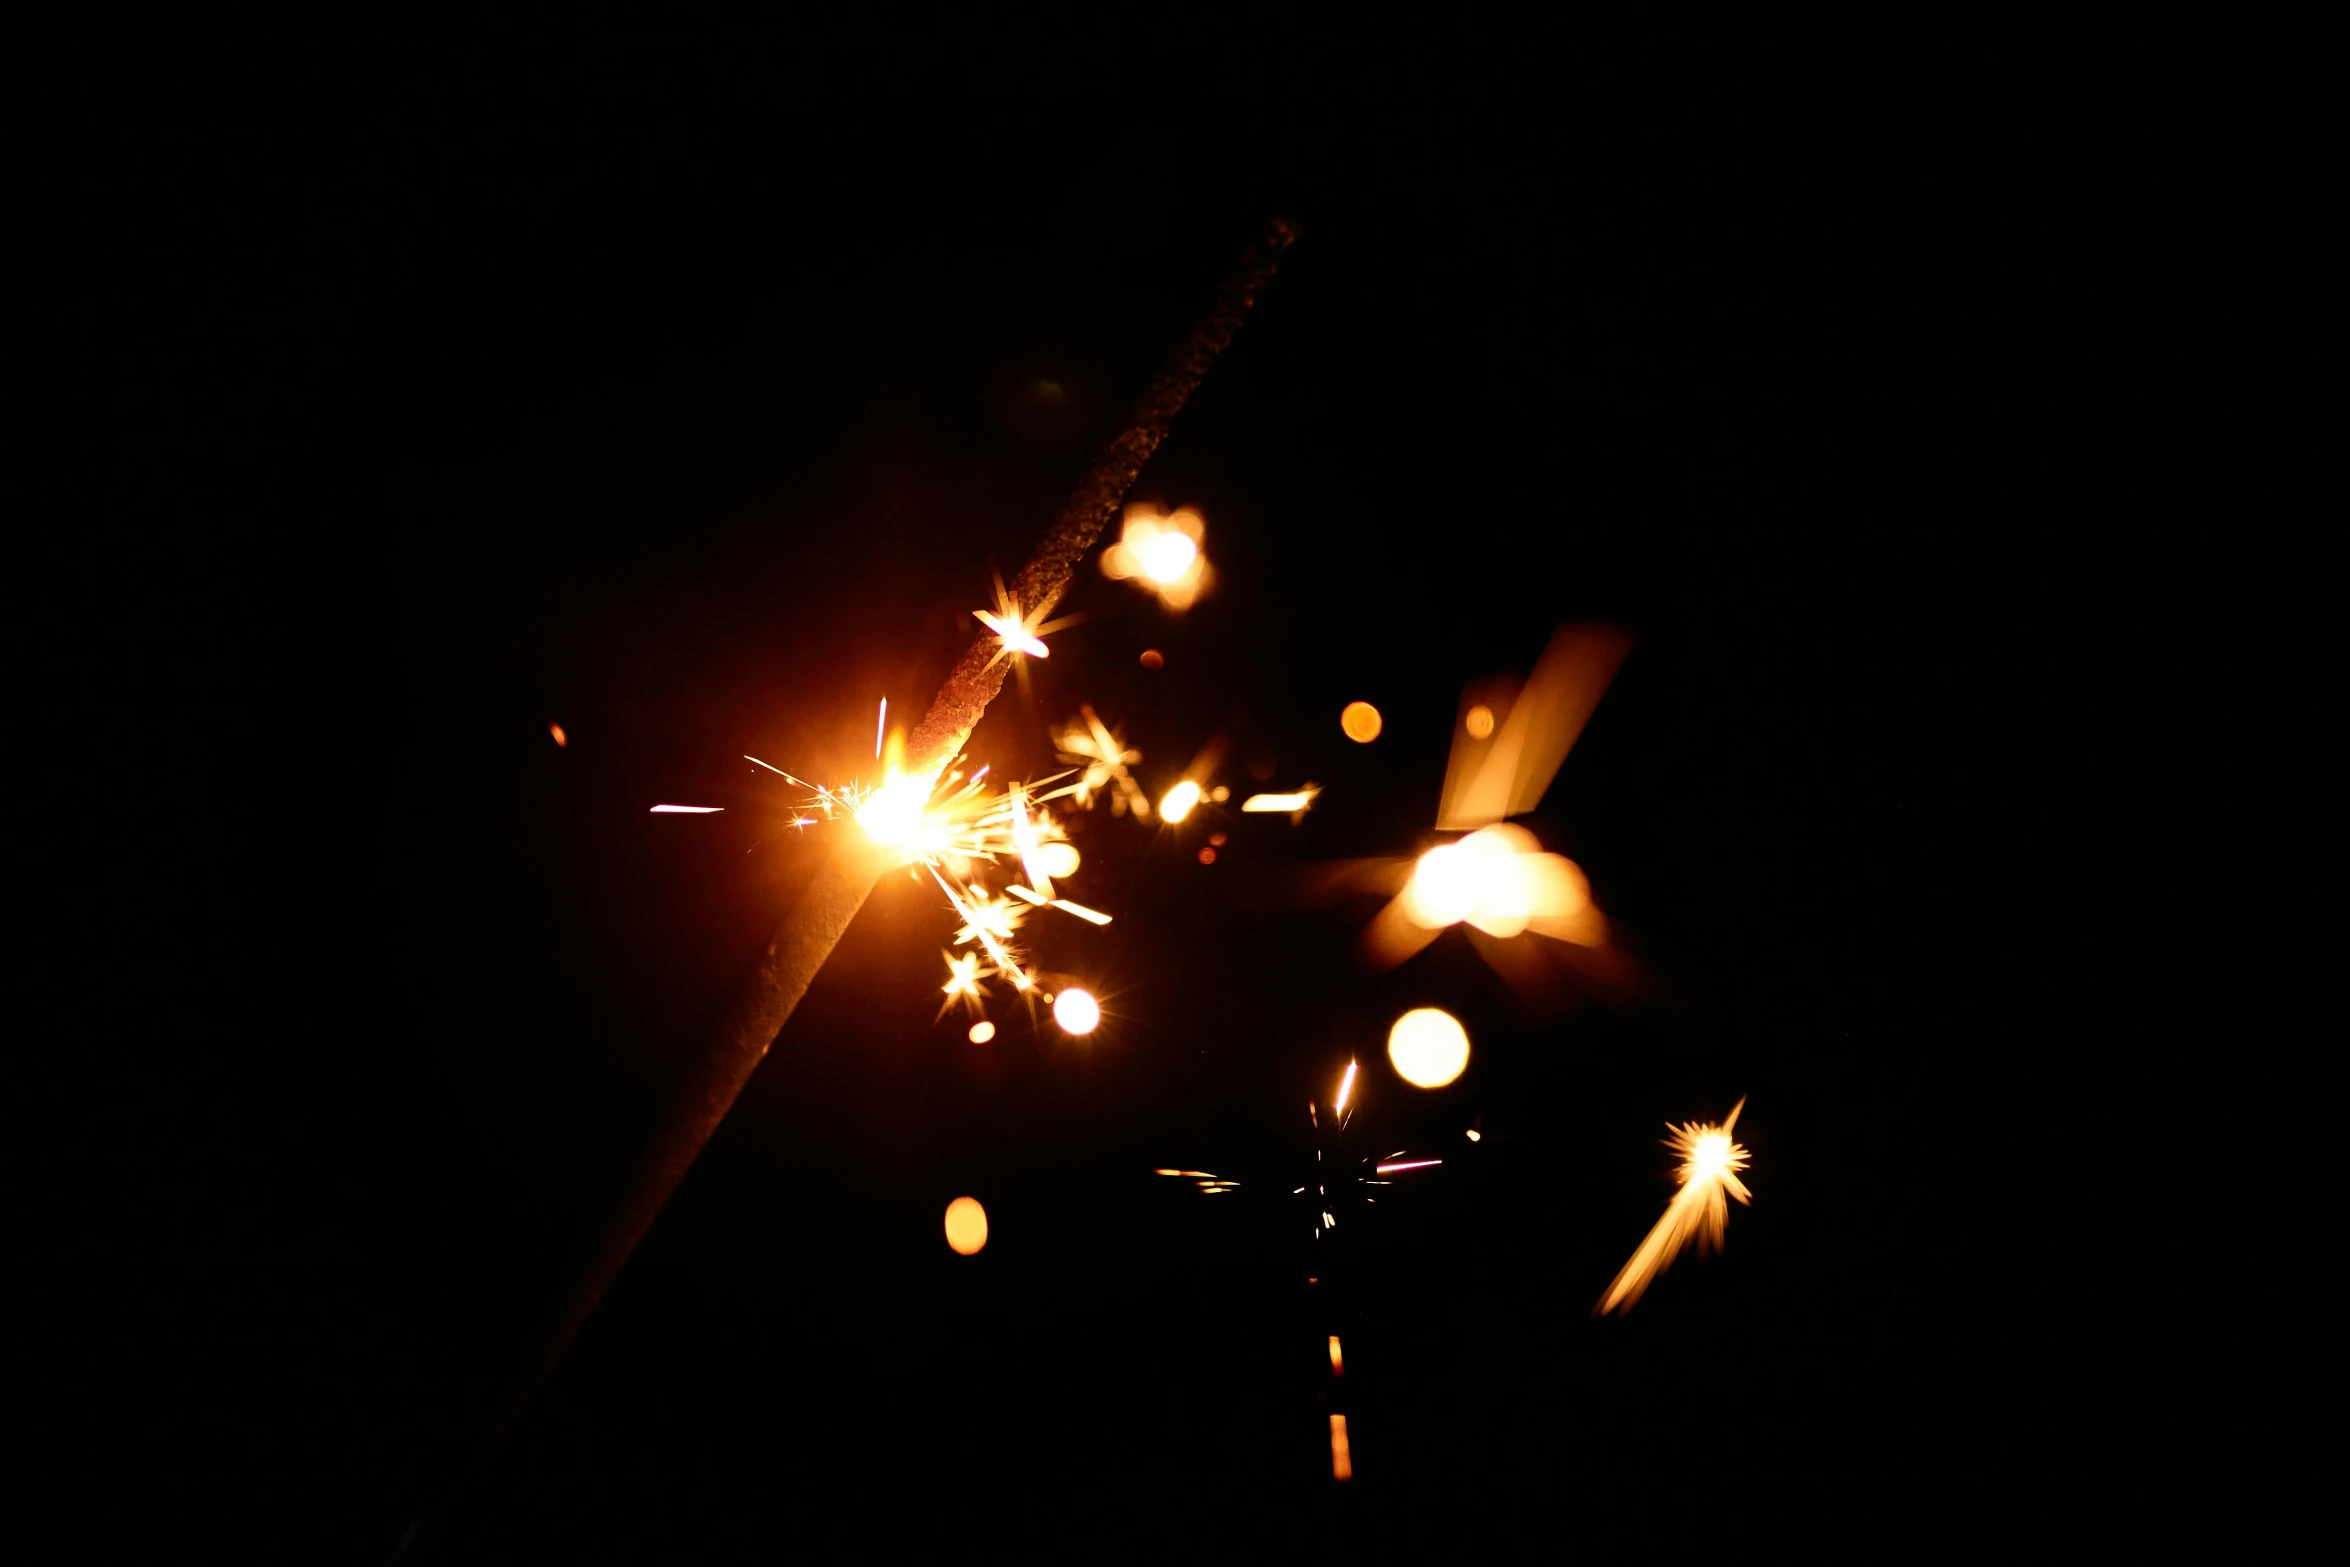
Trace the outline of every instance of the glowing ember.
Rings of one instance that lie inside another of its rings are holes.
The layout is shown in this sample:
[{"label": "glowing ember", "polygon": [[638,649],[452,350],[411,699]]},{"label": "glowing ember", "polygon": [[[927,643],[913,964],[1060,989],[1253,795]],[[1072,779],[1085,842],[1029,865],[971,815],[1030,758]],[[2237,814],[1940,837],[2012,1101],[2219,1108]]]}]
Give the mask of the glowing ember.
[{"label": "glowing ember", "polygon": [[1054,1020],[1064,1031],[1073,1035],[1084,1035],[1094,1031],[1100,1020],[1100,1009],[1094,997],[1082,989],[1071,989],[1062,992],[1053,1003]]},{"label": "glowing ember", "polygon": [[1415,1086],[1430,1088],[1443,1087],[1459,1077],[1469,1058],[1469,1043],[1464,1028],[1449,1014],[1437,1008],[1420,1008],[1406,1012],[1391,1029],[1388,1052],[1397,1073]]},{"label": "glowing ember", "polygon": [[962,1196],[950,1203],[945,1211],[944,1230],[948,1245],[957,1255],[974,1256],[986,1246],[989,1236],[988,1219],[983,1206],[974,1198]]},{"label": "glowing ember", "polygon": [[1630,1309],[1656,1275],[1667,1268],[1682,1248],[1694,1239],[1701,1253],[1722,1247],[1726,1232],[1726,1193],[1747,1205],[1751,1195],[1737,1175],[1747,1167],[1747,1152],[1729,1137],[1744,1103],[1743,1096],[1721,1126],[1694,1123],[1673,1127],[1666,1145],[1683,1158],[1676,1176],[1681,1185],[1662,1216],[1603,1296],[1594,1314]]},{"label": "glowing ember", "polygon": [[1329,1416],[1333,1479],[1340,1482],[1351,1481],[1352,1470],[1345,1414],[1334,1413]]},{"label": "glowing ember", "polygon": [[567,733],[559,723],[549,723],[549,733],[559,748],[567,747]]},{"label": "glowing ember", "polygon": [[1481,1141],[1481,1133],[1475,1129],[1470,1129],[1465,1133],[1469,1141],[1476,1142]]},{"label": "glowing ember", "polygon": [[1340,1338],[1336,1335],[1329,1335],[1328,1340],[1328,1352],[1333,1377],[1344,1377],[1344,1362]]}]

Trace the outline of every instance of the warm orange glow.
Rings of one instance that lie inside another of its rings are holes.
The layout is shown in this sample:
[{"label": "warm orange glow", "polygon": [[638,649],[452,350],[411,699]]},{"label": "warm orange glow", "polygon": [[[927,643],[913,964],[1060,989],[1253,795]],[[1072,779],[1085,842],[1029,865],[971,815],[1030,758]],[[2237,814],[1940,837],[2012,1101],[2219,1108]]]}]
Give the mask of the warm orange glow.
[{"label": "warm orange glow", "polygon": [[1209,846],[1218,848],[1223,847],[1228,841],[1228,835],[1220,831],[1211,834],[1209,838]]},{"label": "warm orange glow", "polygon": [[1328,1351],[1333,1377],[1344,1377],[1344,1364],[1340,1338],[1336,1335],[1330,1335],[1328,1339]]},{"label": "warm orange glow", "polygon": [[1343,1482],[1351,1480],[1352,1472],[1346,1416],[1339,1413],[1329,1415],[1333,1476],[1336,1481]]},{"label": "warm orange glow", "polygon": [[1356,701],[1345,706],[1341,715],[1341,727],[1347,737],[1359,743],[1369,743],[1379,736],[1383,728],[1383,719],[1378,710],[1368,702]]},{"label": "warm orange glow", "polygon": [[947,1243],[957,1254],[966,1256],[975,1255],[986,1246],[989,1236],[988,1218],[983,1207],[974,1197],[962,1196],[950,1203],[945,1211],[944,1226]]},{"label": "warm orange glow", "polygon": [[1460,1023],[1448,1013],[1437,1008],[1420,1008],[1406,1012],[1391,1028],[1388,1053],[1395,1070],[1408,1082],[1423,1088],[1439,1088],[1456,1080],[1465,1068],[1469,1054],[1469,1041]]},{"label": "warm orange glow", "polygon": [[1209,574],[1203,551],[1204,524],[1196,511],[1186,508],[1164,518],[1147,505],[1129,506],[1120,539],[1105,550],[1100,560],[1104,573],[1114,579],[1136,578],[1154,590],[1168,607],[1179,610],[1189,607],[1205,586]]},{"label": "warm orange glow", "polygon": [[1044,873],[1050,878],[1066,878],[1074,874],[1081,862],[1080,852],[1067,841],[1056,840],[1042,844],[1038,852]]},{"label": "warm orange glow", "polygon": [[1149,670],[1156,670],[1162,668],[1165,662],[1163,654],[1158,649],[1147,649],[1140,656],[1139,661],[1142,667]]},{"label": "warm orange glow", "polygon": [[970,1027],[968,1038],[973,1045],[985,1045],[995,1037],[996,1027],[991,1021],[981,1020]]},{"label": "warm orange glow", "polygon": [[1432,931],[1465,921],[1496,937],[1512,937],[1530,929],[1569,940],[1596,935],[1587,884],[1580,870],[1562,856],[1543,853],[1532,833],[1511,824],[1498,824],[1426,852],[1417,863],[1399,904],[1403,913],[1415,926]]},{"label": "warm orange glow", "polygon": [[949,979],[942,988],[949,999],[961,997],[976,1001],[978,997],[979,953],[948,955],[946,959],[949,970]]},{"label": "warm orange glow", "polygon": [[1052,1004],[1056,1022],[1064,1031],[1073,1035],[1085,1035],[1093,1031],[1100,1021],[1100,1009],[1094,997],[1082,989],[1072,989],[1061,992]]},{"label": "warm orange glow", "polygon": [[1204,846],[1198,851],[1197,858],[1199,863],[1204,866],[1214,864],[1218,857],[1218,852],[1213,846]]},{"label": "warm orange glow", "polygon": [[1726,1193],[1748,1205],[1751,1195],[1737,1175],[1747,1167],[1747,1152],[1729,1137],[1744,1103],[1742,1097],[1721,1126],[1693,1123],[1675,1127],[1665,1145],[1683,1157],[1676,1175],[1681,1184],[1663,1215],[1604,1294],[1594,1314],[1630,1309],[1656,1276],[1666,1269],[1683,1247],[1694,1239],[1700,1252],[1721,1248],[1726,1234]]},{"label": "warm orange glow", "polygon": [[1359,1063],[1351,1059],[1333,1104],[1334,1113],[1343,1113],[1350,1097],[1356,1078]]},{"label": "warm orange glow", "polygon": [[1183,821],[1196,806],[1201,798],[1202,790],[1196,782],[1186,779],[1174,786],[1163,799],[1160,806],[1160,812],[1164,820],[1173,823]]},{"label": "warm orange glow", "polygon": [[1476,1142],[1481,1141],[1481,1132],[1472,1128],[1467,1131],[1466,1135],[1469,1141]]},{"label": "warm orange glow", "polygon": [[550,735],[559,748],[567,747],[567,733],[559,723],[550,723],[549,728]]},{"label": "warm orange glow", "polygon": [[1161,532],[1147,543],[1139,553],[1144,574],[1159,584],[1171,584],[1181,579],[1190,569],[1198,555],[1197,547],[1190,538],[1179,532]]},{"label": "warm orange glow", "polygon": [[1495,729],[1495,716],[1489,707],[1479,704],[1471,707],[1465,716],[1465,728],[1471,738],[1481,740],[1489,738]]},{"label": "warm orange glow", "polygon": [[1251,795],[1242,802],[1241,809],[1244,813],[1288,813],[1301,812],[1309,808],[1320,791],[1317,787],[1310,784],[1303,789],[1292,793]]},{"label": "warm orange glow", "polygon": [[893,770],[880,788],[872,793],[854,814],[858,824],[876,844],[887,847],[904,845],[919,832],[935,779],[926,775],[900,773]]}]

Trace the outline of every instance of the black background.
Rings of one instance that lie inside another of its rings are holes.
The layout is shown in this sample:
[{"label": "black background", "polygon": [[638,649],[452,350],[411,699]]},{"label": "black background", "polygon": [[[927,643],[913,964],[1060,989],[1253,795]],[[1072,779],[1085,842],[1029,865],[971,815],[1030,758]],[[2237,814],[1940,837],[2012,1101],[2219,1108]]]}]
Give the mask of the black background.
[{"label": "black background", "polygon": [[[1118,914],[1108,929],[1034,921],[1039,963],[1102,994],[1110,1019],[1080,1044],[1001,1005],[991,1047],[932,1017],[950,923],[934,889],[887,881],[520,1432],[425,1543],[429,1560],[723,1560],[962,1547],[1108,1560],[1178,1553],[1568,1551],[1663,1539],[1869,1543],[1894,1521],[1955,1521],[1949,1264],[1887,1142],[1922,1107],[1908,1062],[1944,1049],[1910,831],[1930,810],[1902,716],[1943,580],[1932,474],[1899,464],[1934,287],[1910,201],[1928,163],[1882,110],[1674,80],[1632,90],[1615,51],[1566,35],[1429,39],[1171,26],[1083,36],[901,20],[664,35],[572,23],[447,34],[151,38],[106,60],[55,132],[74,195],[58,228],[87,505],[40,548],[72,592],[27,607],[36,634],[89,652],[54,687],[88,732],[40,761],[107,839],[60,849],[103,971],[50,1017],[104,1072],[75,1102],[66,1297],[93,1333],[91,1467],[120,1481],[93,1524],[312,1562],[382,1560],[449,1468],[592,1238],[679,1069],[726,1005],[817,851],[744,751],[825,778],[867,767],[874,701],[912,719],[1093,451],[1271,213],[1304,236],[1135,492],[1204,512],[1216,590],[1182,618],[1085,567],[1051,658],[1004,691],[972,745],[1004,777],[1050,768],[1046,729],[1088,701],[1126,728],[1154,791],[1214,744],[1232,788],[1325,786],[1307,819],[1082,820],[1076,894]],[[1375,905],[1298,909],[1277,895],[1296,867],[1425,848],[1462,682],[1529,667],[1554,624],[1588,616],[1631,628],[1636,650],[1530,826],[1585,866],[1635,965],[1531,1003],[1453,932],[1393,975],[1367,976],[1349,945]],[[1754,1192],[1721,1257],[1682,1260],[1626,1320],[1589,1314],[1667,1193],[1662,1122],[1720,1115],[1743,1093]],[[1448,1162],[1310,1240],[1306,1108],[1354,1057],[1365,1064],[1357,1153],[1411,1146]],[[1386,1023],[1427,1002],[1461,1015],[1476,1052],[1453,1088],[1414,1091],[1384,1065]],[[1328,1481],[1324,1334],[1344,1334],[1356,1481]],[[995,1238],[976,1260],[945,1251],[938,1216],[962,1192],[987,1203]],[[1166,1164],[1239,1176],[1240,1196],[1204,1200],[1146,1173]],[[1365,697],[1387,718],[1375,745],[1347,743],[1336,713]],[[649,817],[662,799],[726,806],[718,817]]]}]

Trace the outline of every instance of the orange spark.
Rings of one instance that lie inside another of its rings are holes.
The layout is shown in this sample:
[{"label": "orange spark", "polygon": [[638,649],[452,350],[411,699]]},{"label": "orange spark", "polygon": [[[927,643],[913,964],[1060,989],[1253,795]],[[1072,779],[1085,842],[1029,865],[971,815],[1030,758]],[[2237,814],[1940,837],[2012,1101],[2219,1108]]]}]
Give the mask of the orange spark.
[{"label": "orange spark", "polygon": [[1750,1194],[1736,1173],[1747,1168],[1747,1151],[1729,1137],[1745,1101],[1742,1096],[1721,1126],[1696,1123],[1667,1127],[1673,1134],[1665,1144],[1683,1158],[1675,1175],[1681,1184],[1664,1213],[1604,1295],[1594,1314],[1630,1309],[1656,1275],[1668,1267],[1683,1246],[1694,1240],[1700,1253],[1721,1248],[1726,1232],[1726,1192],[1743,1204],[1750,1204]]}]

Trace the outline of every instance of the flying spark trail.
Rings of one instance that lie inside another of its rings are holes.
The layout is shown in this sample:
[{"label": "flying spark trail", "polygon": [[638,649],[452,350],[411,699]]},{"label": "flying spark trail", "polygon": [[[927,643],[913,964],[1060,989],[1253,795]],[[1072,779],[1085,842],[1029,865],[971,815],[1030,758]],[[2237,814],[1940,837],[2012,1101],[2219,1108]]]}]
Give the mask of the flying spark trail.
[{"label": "flying spark trail", "polygon": [[649,809],[651,814],[713,814],[722,812],[724,808],[675,804],[657,804]]},{"label": "flying spark trail", "polygon": [[1594,1315],[1629,1309],[1686,1244],[1695,1239],[1700,1253],[1721,1248],[1726,1232],[1726,1193],[1749,1205],[1750,1194],[1736,1173],[1747,1168],[1747,1151],[1729,1137],[1744,1103],[1743,1095],[1720,1126],[1696,1123],[1667,1127],[1673,1134],[1664,1144],[1683,1158],[1675,1175],[1681,1184],[1665,1212],[1603,1296]]}]

